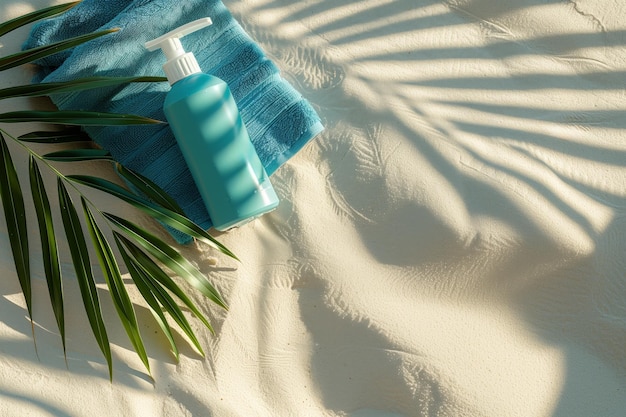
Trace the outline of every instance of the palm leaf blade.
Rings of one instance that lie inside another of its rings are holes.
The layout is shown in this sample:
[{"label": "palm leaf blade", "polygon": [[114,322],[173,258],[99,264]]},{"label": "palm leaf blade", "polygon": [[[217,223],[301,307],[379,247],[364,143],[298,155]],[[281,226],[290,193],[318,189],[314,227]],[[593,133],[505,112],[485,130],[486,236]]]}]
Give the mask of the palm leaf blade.
[{"label": "palm leaf blade", "polygon": [[136,352],[150,373],[150,367],[146,351],[140,334],[134,309],[132,303],[124,285],[118,266],[110,246],[106,240],[90,210],[85,199],[81,196],[81,200],[93,246],[96,250],[97,256],[114,304],[119,317]]},{"label": "palm leaf blade", "polygon": [[76,2],[66,3],[42,9],[20,16],[16,18],[0,24],[0,37],[14,30],[33,22],[61,13],[73,7],[79,3],[79,1]]},{"label": "palm leaf blade", "polygon": [[94,336],[107,362],[110,380],[112,378],[112,357],[108,338],[102,315],[97,289],[91,268],[87,246],[79,217],[61,178],[57,179],[60,210],[73,264],[87,316]]},{"label": "palm leaf blade", "polygon": [[0,90],[0,100],[15,97],[24,97],[47,96],[57,93],[64,93],[75,92],[98,88],[114,86],[134,82],[160,82],[168,80],[164,77],[139,77],[87,77],[64,82],[31,84],[1,89]]},{"label": "palm leaf blade", "polygon": [[34,48],[23,51],[1,58],[0,59],[0,72],[27,63],[34,61],[59,52],[79,45],[102,36],[119,31],[119,29],[114,28],[75,37],[48,45]]},{"label": "palm leaf blade", "polygon": [[206,319],[193,303],[170,277],[147,255],[138,247],[129,240],[120,235],[120,239],[126,247],[128,252],[132,257],[138,267],[144,272],[143,276],[155,295],[159,300],[161,304],[177,323],[193,343],[200,353],[204,355],[202,348],[186,318],[176,303],[166,290],[170,291],[180,299],[192,312],[197,317],[203,322],[212,333],[214,333],[213,329]]},{"label": "palm leaf blade", "polygon": [[0,162],[1,166],[0,179],[0,195],[4,211],[12,252],[17,274],[25,300],[28,313],[32,321],[32,294],[27,233],[27,229],[23,196],[15,168],[4,137],[0,132]]},{"label": "palm leaf blade", "polygon": [[132,125],[155,124],[164,123],[161,121],[136,115],[83,111],[15,111],[0,114],[0,122],[7,123],[41,122],[55,124],[89,126],[117,126]]},{"label": "palm leaf blade", "polygon": [[231,251],[207,233],[207,232],[187,218],[168,209],[152,203],[133,194],[122,187],[107,180],[91,176],[77,175],[68,175],[67,178],[72,181],[109,193],[125,201],[171,227],[198,239],[219,250],[223,253],[235,259],[238,259]]},{"label": "palm leaf blade", "polygon": [[38,222],[42,250],[44,270],[53,311],[55,317],[62,341],[64,355],[66,355],[65,324],[63,300],[63,291],[58,251],[51,210],[42,177],[34,157],[31,155],[29,160],[31,192]]},{"label": "palm leaf blade", "polygon": [[91,139],[80,127],[74,126],[68,126],[63,129],[56,131],[39,131],[33,132],[19,136],[18,139],[23,142],[40,143],[50,143],[48,144],[86,141],[90,143]]},{"label": "palm leaf blade", "polygon": [[45,154],[43,157],[48,160],[63,162],[88,161],[91,160],[112,160],[113,158],[109,152],[102,149],[93,149],[90,148],[86,149],[75,149],[58,151]]},{"label": "palm leaf blade", "polygon": [[141,175],[138,173],[128,169],[117,162],[116,167],[119,174],[127,181],[157,204],[179,214],[184,215],[184,211],[172,197],[170,196],[151,180],[146,177]]},{"label": "palm leaf blade", "polygon": [[218,305],[226,309],[227,307],[217,290],[213,287],[203,274],[184,257],[181,254],[154,235],[142,229],[128,221],[112,214],[108,213],[102,213],[106,218],[122,230],[149,253],[188,282],[211,300]]},{"label": "palm leaf blade", "polygon": [[169,342],[176,359],[179,360],[179,351],[174,339],[169,325],[162,311],[161,306],[157,300],[153,291],[147,283],[143,272],[139,266],[129,255],[121,241],[122,236],[118,233],[114,232],[114,238],[134,283],[148,305],[153,315]]},{"label": "palm leaf blade", "polygon": [[136,246],[127,240],[129,244],[127,246],[129,251],[135,259],[148,274],[151,278],[155,279],[158,283],[178,297],[189,309],[192,313],[204,323],[209,330],[213,333],[212,327],[204,316],[189,298],[167,273],[162,270],[153,260]]}]

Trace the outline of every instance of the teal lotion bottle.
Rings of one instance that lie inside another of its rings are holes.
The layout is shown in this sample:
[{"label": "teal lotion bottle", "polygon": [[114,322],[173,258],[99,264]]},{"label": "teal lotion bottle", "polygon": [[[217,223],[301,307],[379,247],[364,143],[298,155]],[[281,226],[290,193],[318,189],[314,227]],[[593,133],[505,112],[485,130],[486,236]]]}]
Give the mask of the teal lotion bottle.
[{"label": "teal lotion bottle", "polygon": [[211,18],[204,18],[189,23],[145,44],[148,50],[162,49],[167,59],[163,68],[171,85],[164,102],[164,112],[216,230],[223,231],[242,225],[276,208],[279,201],[262,164],[250,139],[228,85],[221,79],[202,72],[193,54],[184,51],[180,41],[181,37],[212,24]]}]

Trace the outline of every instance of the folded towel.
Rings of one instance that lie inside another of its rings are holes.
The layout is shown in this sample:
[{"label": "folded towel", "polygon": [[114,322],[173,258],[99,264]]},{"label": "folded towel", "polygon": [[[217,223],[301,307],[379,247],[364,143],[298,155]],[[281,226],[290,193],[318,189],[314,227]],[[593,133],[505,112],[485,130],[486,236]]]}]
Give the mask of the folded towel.
[{"label": "folded towel", "polygon": [[[149,52],[143,48],[144,43],[184,24],[203,17],[211,17],[214,25],[181,38],[185,50],[194,53],[202,70],[223,79],[229,84],[253,143],[269,176],[323,129],[319,117],[311,106],[280,74],[278,69],[242,28],[220,0],[84,0],[80,4],[60,16],[43,21],[34,26],[23,48],[36,47],[102,29],[121,28],[118,32],[94,40],[68,51],[40,60],[40,68],[35,80],[39,82],[58,82],[88,76],[163,75],[162,68],[166,57],[160,52]],[[115,160],[153,180],[175,199],[191,219],[206,229],[210,228],[211,221],[168,125],[121,127],[86,127],[86,131],[95,142],[110,152]],[[53,95],[52,100],[60,109],[103,111],[135,114],[165,120],[162,108],[165,95],[170,87],[165,83],[141,83],[77,93]],[[184,242],[186,238],[176,233],[172,233],[177,240]]]}]

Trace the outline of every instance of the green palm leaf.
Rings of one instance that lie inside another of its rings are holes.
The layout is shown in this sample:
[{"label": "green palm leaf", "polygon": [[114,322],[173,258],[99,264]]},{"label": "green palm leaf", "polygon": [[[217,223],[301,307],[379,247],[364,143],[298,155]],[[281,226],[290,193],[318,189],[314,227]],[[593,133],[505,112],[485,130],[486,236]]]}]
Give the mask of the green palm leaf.
[{"label": "green palm leaf", "polygon": [[0,37],[12,31],[35,21],[61,13],[77,5],[80,1],[69,3],[54,6],[42,9],[20,16],[16,18],[0,24]]},{"label": "green palm leaf", "polygon": [[39,131],[33,132],[19,136],[18,139],[23,142],[40,143],[54,144],[57,143],[80,142],[86,141],[87,142],[91,142],[91,138],[78,126],[66,126],[65,128],[57,131]]},{"label": "green palm leaf", "polygon": [[75,37],[48,45],[30,49],[23,51],[1,58],[0,59],[0,71],[2,71],[27,63],[31,62],[76,46],[105,35],[119,31],[119,28],[114,28]]},{"label": "green palm leaf", "polygon": [[145,272],[141,268],[129,255],[121,241],[123,237],[118,233],[114,231],[114,238],[134,283],[148,305],[153,315],[169,342],[175,357],[179,361],[179,352],[168,323],[153,290],[148,283],[148,279],[144,276]]},{"label": "green palm leaf", "polygon": [[0,100],[3,99],[17,97],[23,97],[46,96],[57,93],[63,93],[76,92],[91,89],[113,86],[135,82],[160,82],[167,81],[167,77],[87,77],[64,82],[32,84],[0,89]]},{"label": "green palm leaf", "polygon": [[176,296],[189,308],[192,313],[204,323],[211,332],[214,333],[213,328],[191,300],[185,294],[177,284],[147,255],[137,246],[123,236],[119,237],[137,264],[144,272],[149,284],[157,296],[164,307],[187,335],[201,354],[205,355],[194,333],[182,312],[176,303],[164,289],[169,291]]},{"label": "green palm leaf", "polygon": [[85,149],[79,149],[65,150],[48,153],[43,155],[44,158],[48,160],[63,162],[97,160],[113,160],[113,158],[108,151],[101,149],[94,149],[89,148]]},{"label": "green palm leaf", "polygon": [[64,356],[66,357],[65,325],[63,299],[63,293],[57,243],[53,224],[51,211],[44,184],[38,167],[34,157],[31,155],[29,159],[31,193],[33,198],[39,228],[45,275],[53,311],[62,341]]},{"label": "green palm leaf", "polygon": [[[56,237],[48,198],[36,158],[42,159],[56,174],[61,217],[84,306],[93,334],[107,362],[109,376],[112,381],[112,356],[89,256],[89,252],[79,216],[64,184],[68,180],[107,192],[120,198],[139,208],[161,222],[204,242],[237,260],[237,257],[200,227],[187,218],[178,204],[150,180],[118,165],[118,172],[144,199],[106,180],[84,176],[64,176],[46,161],[80,161],[111,158],[108,152],[98,149],[76,149],[47,153],[43,158],[27,147],[25,143],[60,143],[92,140],[78,126],[113,126],[157,124],[161,121],[135,115],[79,111],[13,111],[0,114],[0,123],[40,122],[64,125],[60,130],[52,132],[34,132],[15,138],[0,128],[0,194],[16,270],[30,319],[33,336],[35,341],[28,238],[23,195],[17,174],[3,132],[29,151],[29,175],[32,195],[38,222],[45,274],[52,307],[66,354],[65,325],[62,278]],[[179,352],[165,315],[166,311],[180,327],[200,353],[204,353],[188,321],[171,294],[175,296],[213,332],[208,321],[183,291],[156,262],[174,271],[212,301],[226,309],[226,304],[204,275],[175,249],[135,224],[108,213],[101,213],[111,225],[120,229],[127,237],[115,230],[113,236],[133,280],[171,344],[174,355],[178,358]],[[118,264],[84,197],[80,194],[89,234],[115,308],[135,350],[150,373],[149,361],[139,329],[134,308],[122,279]],[[163,82],[165,77],[88,77],[67,82],[34,84],[0,89],[0,99],[16,97],[47,96],[58,93],[71,93],[94,88],[113,87],[132,82]],[[0,59],[0,71],[38,60],[120,30],[109,29],[76,37],[52,44],[23,51]],[[43,9],[0,24],[0,36],[34,21],[65,11],[79,2],[73,2]]]},{"label": "green palm leaf", "polygon": [[79,217],[61,178],[57,179],[60,210],[73,264],[87,316],[95,338],[108,364],[109,376],[112,381],[112,357],[108,338],[102,315],[96,284],[92,273],[88,250]]},{"label": "green palm leaf", "polygon": [[150,374],[150,368],[148,358],[139,330],[134,308],[125,287],[116,261],[110,246],[104,236],[96,222],[89,208],[85,199],[81,196],[81,200],[92,242],[97,254],[98,259],[115,307],[119,317],[136,352],[144,364]]},{"label": "green palm leaf", "polygon": [[3,135],[0,132],[0,194],[4,211],[12,252],[17,274],[25,300],[32,326],[32,295],[31,280],[29,260],[29,250],[27,229],[23,196],[21,188],[13,162],[10,153]]},{"label": "green palm leaf", "polygon": [[156,124],[164,123],[161,121],[136,115],[81,111],[14,111],[16,112],[0,113],[0,122],[7,123],[41,122],[53,124],[75,125],[88,126],[106,126],[129,125]]},{"label": "green palm leaf", "polygon": [[183,210],[176,201],[151,180],[129,169],[118,163],[115,166],[117,171],[120,175],[140,192],[157,204],[174,212],[184,216],[185,214]]},{"label": "green palm leaf", "polygon": [[218,292],[198,269],[177,251],[152,234],[140,228],[131,222],[109,213],[103,213],[104,217],[122,230],[145,250],[170,269],[186,280],[193,286],[215,303],[227,310],[227,306]]},{"label": "green palm leaf", "polygon": [[128,191],[122,187],[107,180],[91,176],[77,175],[70,175],[66,177],[72,181],[106,192],[119,198],[147,213],[156,219],[173,228],[198,239],[219,250],[223,253],[235,259],[238,259],[230,250],[220,243],[203,229],[184,216],[146,200]]}]

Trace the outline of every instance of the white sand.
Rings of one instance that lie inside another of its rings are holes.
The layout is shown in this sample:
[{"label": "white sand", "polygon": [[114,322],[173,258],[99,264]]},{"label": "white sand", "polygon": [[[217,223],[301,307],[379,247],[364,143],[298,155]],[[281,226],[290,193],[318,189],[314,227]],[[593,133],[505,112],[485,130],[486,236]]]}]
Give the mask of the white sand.
[{"label": "white sand", "polygon": [[[106,367],[84,317],[79,292],[67,264],[68,371],[49,307],[40,263],[34,262],[38,360],[12,263],[4,221],[0,238],[0,416],[67,416],[524,416],[626,416],[626,7],[623,0],[490,0],[440,1],[330,0],[310,1],[226,0],[227,6],[284,71],[285,76],[316,106],[328,130],[276,173],[274,182],[283,202],[276,212],[220,238],[244,260],[240,267],[221,257],[217,266],[209,265],[214,252],[197,247],[185,249],[222,289],[232,309],[225,315],[202,303],[216,323],[217,335],[212,337],[193,321],[208,355],[203,360],[181,337],[182,359],[176,365],[147,310],[138,306],[155,382],[150,382],[107,301],[105,306],[114,356],[114,382],[109,384]],[[52,0],[2,0],[2,21],[35,7],[52,4]],[[3,38],[2,54],[16,51],[28,32],[22,31]],[[0,75],[2,86],[28,81],[28,74],[16,71]],[[118,203],[103,196],[101,203],[114,210]],[[2,112],[16,108],[14,102],[0,102]],[[25,173],[26,159],[15,157]]]}]

